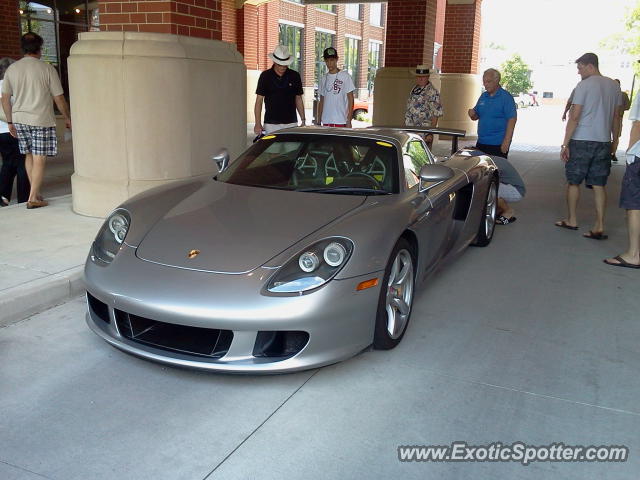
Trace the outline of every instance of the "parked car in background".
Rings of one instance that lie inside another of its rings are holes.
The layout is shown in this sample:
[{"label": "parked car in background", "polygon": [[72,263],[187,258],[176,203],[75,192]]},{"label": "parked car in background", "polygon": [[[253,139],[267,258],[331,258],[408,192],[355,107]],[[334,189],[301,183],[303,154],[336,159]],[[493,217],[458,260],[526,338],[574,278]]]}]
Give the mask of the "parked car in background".
[{"label": "parked car in background", "polygon": [[367,114],[369,110],[369,101],[365,101],[357,99],[354,99],[354,103],[352,113],[352,118],[356,120],[358,116],[362,114]]},{"label": "parked car in background", "polygon": [[516,104],[518,108],[533,106],[537,106],[538,104],[534,96],[528,93],[523,92],[517,95],[513,95]]}]

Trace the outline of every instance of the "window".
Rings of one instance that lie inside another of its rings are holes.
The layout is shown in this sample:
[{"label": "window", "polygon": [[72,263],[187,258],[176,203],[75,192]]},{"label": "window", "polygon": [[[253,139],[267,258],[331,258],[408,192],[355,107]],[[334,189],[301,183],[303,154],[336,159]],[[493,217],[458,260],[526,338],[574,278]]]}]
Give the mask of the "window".
[{"label": "window", "polygon": [[360,40],[348,37],[345,40],[345,51],[344,66],[345,70],[349,73],[357,89],[359,85],[358,77],[359,73],[358,63],[359,54]]},{"label": "window", "polygon": [[335,5],[325,4],[320,4],[316,5],[317,10],[318,9],[327,11],[333,13],[335,13],[336,9]]},{"label": "window", "polygon": [[543,93],[543,98],[550,98],[548,99],[554,98],[553,93],[554,92],[546,91],[544,92]]},{"label": "window", "polygon": [[281,23],[279,26],[279,38],[280,44],[288,47],[290,53],[294,60],[290,66],[290,68],[296,71],[302,75],[303,62],[302,58],[303,52],[303,29],[300,27]]},{"label": "window", "polygon": [[321,32],[317,31],[315,38],[316,63],[315,76],[315,88],[318,88],[319,82],[323,75],[327,74],[327,68],[323,58],[323,50],[334,45],[334,35],[329,33]]},{"label": "window", "polygon": [[361,8],[360,4],[347,4],[345,7],[345,15],[346,17],[351,19],[360,20],[360,16]]},{"label": "window", "polygon": [[405,172],[405,179],[407,184],[407,188],[411,188],[419,183],[419,177],[420,169],[426,164],[434,163],[433,162],[427,150],[421,141],[415,140],[408,144],[405,155],[403,155],[403,161]]},{"label": "window", "polygon": [[382,3],[370,3],[370,24],[377,26],[382,26],[383,22]]},{"label": "window", "polygon": [[72,45],[78,38],[78,34],[82,32],[99,30],[97,3],[86,0],[41,0],[42,3],[19,0],[21,30],[22,34],[29,32],[37,33],[43,38],[42,59],[55,67],[59,73],[64,90],[68,93],[68,77],[67,60]]},{"label": "window", "polygon": [[374,90],[374,83],[377,70],[380,65],[380,52],[381,44],[376,42],[370,41],[369,44],[368,70],[367,77],[367,88],[370,96]]}]

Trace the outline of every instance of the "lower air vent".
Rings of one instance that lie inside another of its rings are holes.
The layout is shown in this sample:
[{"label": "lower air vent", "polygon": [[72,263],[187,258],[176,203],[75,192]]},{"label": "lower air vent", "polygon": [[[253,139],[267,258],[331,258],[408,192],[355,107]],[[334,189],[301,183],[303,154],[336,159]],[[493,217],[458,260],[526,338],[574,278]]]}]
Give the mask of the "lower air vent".
[{"label": "lower air vent", "polygon": [[90,309],[94,316],[98,318],[107,323],[110,323],[109,310],[108,306],[87,292],[87,301]]},{"label": "lower air vent", "polygon": [[309,333],[301,331],[260,331],[257,336],[253,351],[253,356],[258,357],[277,357],[283,359],[291,357],[295,355],[305,347],[309,340]]},{"label": "lower air vent", "polygon": [[231,344],[233,337],[232,331],[180,325],[156,321],[124,312],[119,310],[115,310],[116,323],[119,331],[122,336],[132,341],[165,350],[211,358],[220,358],[226,354]]}]

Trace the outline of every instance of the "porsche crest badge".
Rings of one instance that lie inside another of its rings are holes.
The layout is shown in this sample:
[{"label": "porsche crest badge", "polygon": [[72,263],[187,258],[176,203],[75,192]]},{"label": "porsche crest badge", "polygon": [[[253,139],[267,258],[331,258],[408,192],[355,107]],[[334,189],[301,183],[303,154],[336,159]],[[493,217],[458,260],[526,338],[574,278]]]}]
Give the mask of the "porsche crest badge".
[{"label": "porsche crest badge", "polygon": [[189,251],[188,256],[187,254],[188,259],[192,259],[196,257],[200,254],[200,251],[196,249],[193,249]]}]

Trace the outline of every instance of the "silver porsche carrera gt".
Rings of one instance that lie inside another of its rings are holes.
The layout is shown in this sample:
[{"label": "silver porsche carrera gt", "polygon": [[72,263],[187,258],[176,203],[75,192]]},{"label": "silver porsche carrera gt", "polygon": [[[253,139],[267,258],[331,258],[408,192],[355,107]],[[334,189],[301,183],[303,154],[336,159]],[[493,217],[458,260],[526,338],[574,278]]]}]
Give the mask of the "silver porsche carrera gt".
[{"label": "silver porsche carrera gt", "polygon": [[[132,197],[109,215],[92,245],[85,268],[88,309],[86,318],[91,329],[113,346],[143,358],[177,366],[238,373],[258,373],[296,371],[341,361],[368,348],[390,349],[396,346],[406,332],[417,287],[442,261],[472,244],[486,246],[493,236],[497,202],[498,171],[491,158],[465,148],[438,162],[417,133],[444,130],[391,128],[339,129],[304,127],[280,131],[262,138],[231,163],[224,152],[216,158],[220,170],[215,177],[170,183]],[[448,131],[457,139],[464,131]]]}]

